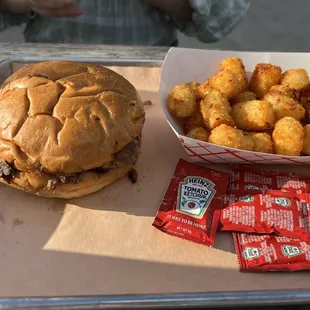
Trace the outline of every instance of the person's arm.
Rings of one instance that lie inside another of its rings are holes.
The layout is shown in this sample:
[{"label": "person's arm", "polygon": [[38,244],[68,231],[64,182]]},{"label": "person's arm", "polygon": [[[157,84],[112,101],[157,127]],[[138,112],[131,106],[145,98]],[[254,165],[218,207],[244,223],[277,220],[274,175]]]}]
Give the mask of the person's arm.
[{"label": "person's arm", "polygon": [[0,32],[3,31],[12,26],[19,26],[26,22],[27,22],[29,15],[30,9],[27,5],[28,1],[26,0],[0,0]]},{"label": "person's arm", "polygon": [[148,3],[162,10],[172,14],[178,17],[183,18],[187,20],[191,20],[192,16],[193,10],[189,3],[189,0],[146,0]]},{"label": "person's arm", "polygon": [[57,17],[71,17],[80,15],[84,12],[83,9],[75,6],[76,2],[75,0],[0,0],[0,11],[18,14],[25,13],[33,12],[37,14],[42,16]]},{"label": "person's arm", "polygon": [[[173,23],[178,30],[189,36],[198,38],[201,42],[212,43],[221,40],[234,30],[243,19],[245,16],[250,6],[251,0],[187,0],[193,11],[192,20],[182,18],[162,9],[162,13],[163,17]],[[162,0],[162,2],[175,2],[177,1]],[[157,0],[151,0],[155,2]]]},{"label": "person's arm", "polygon": [[27,13],[31,11],[31,9],[28,1],[26,0],[0,0],[0,11],[4,12],[8,12],[17,14],[22,13]]}]

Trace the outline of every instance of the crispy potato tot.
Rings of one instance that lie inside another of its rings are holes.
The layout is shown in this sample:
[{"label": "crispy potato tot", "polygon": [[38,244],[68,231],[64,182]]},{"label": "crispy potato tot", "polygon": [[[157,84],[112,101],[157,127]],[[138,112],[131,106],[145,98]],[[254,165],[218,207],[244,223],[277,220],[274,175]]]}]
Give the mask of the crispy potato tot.
[{"label": "crispy potato tot", "polygon": [[197,109],[190,117],[185,120],[185,132],[187,132],[192,129],[200,127],[204,127],[204,121],[201,113],[199,109]]},{"label": "crispy potato tot", "polygon": [[195,93],[193,89],[186,85],[176,85],[170,92],[168,98],[167,106],[169,111],[174,115],[180,118],[185,118],[191,116],[195,111],[197,107],[197,105]]},{"label": "crispy potato tot", "polygon": [[255,69],[252,75],[249,86],[249,89],[256,94],[257,98],[262,99],[265,94],[269,91],[272,86],[279,84],[280,78],[281,80],[281,75],[282,71],[280,67],[269,64],[261,63],[255,66]]},{"label": "crispy potato tot", "polygon": [[306,112],[306,115],[307,119],[310,119],[310,83],[306,88],[302,89],[299,94],[299,98],[300,102],[304,108]]},{"label": "crispy potato tot", "polygon": [[199,85],[198,89],[198,93],[199,93],[201,99],[205,99],[203,98],[212,91],[214,90],[209,84],[208,80],[206,81],[200,85]]},{"label": "crispy potato tot", "polygon": [[264,132],[251,132],[249,134],[253,140],[254,144],[254,146],[253,151],[257,152],[268,153],[273,153],[273,144],[271,136],[268,133]]},{"label": "crispy potato tot", "polygon": [[255,100],[257,99],[254,93],[249,91],[246,91],[241,93],[235,97],[230,100],[231,104],[233,105],[237,103],[250,101]]},{"label": "crispy potato tot", "polygon": [[297,91],[294,89],[281,85],[275,85],[271,87],[270,92],[273,91],[278,91],[282,94],[291,98],[297,100]]},{"label": "crispy potato tot", "polygon": [[308,155],[310,155],[310,126],[309,124],[304,127],[304,141],[302,153]]},{"label": "crispy potato tot", "polygon": [[308,103],[310,103],[310,85],[309,83],[306,87],[299,92],[299,98],[301,103],[303,103],[305,101]]},{"label": "crispy potato tot", "polygon": [[210,134],[207,130],[202,127],[192,128],[187,134],[187,137],[194,139],[203,141],[208,142]]},{"label": "crispy potato tot", "polygon": [[214,76],[207,80],[209,86],[214,89],[218,90],[222,93],[225,98],[229,99],[236,96],[240,93],[242,92],[242,90],[240,86],[240,83],[237,78],[235,74],[230,70],[226,69],[226,70],[221,71]]},{"label": "crispy potato tot", "polygon": [[195,93],[196,99],[198,100],[200,99],[200,95],[198,89],[198,88],[200,85],[198,82],[194,81],[190,82],[189,82],[184,85],[186,85],[193,89]]},{"label": "crispy potato tot", "polygon": [[286,116],[292,117],[296,119],[296,120],[300,120],[304,118],[305,116],[305,110],[303,106],[297,101],[291,97],[285,95],[285,92],[281,92],[276,90],[272,90],[264,96],[264,100],[268,101],[271,105],[274,111],[276,120],[278,120]]},{"label": "crispy potato tot", "polygon": [[209,130],[211,130],[220,125],[225,124],[231,126],[235,126],[235,123],[230,113],[231,109],[230,105],[226,98],[224,98],[221,92],[217,90],[214,90],[207,95],[200,103],[200,110],[204,120],[205,127]]},{"label": "crispy potato tot", "polygon": [[243,130],[250,131],[264,131],[274,127],[275,121],[275,117],[274,112],[270,103],[266,101],[256,100],[251,101],[236,103],[232,108],[232,116],[238,128]]},{"label": "crispy potato tot", "polygon": [[309,78],[306,70],[304,69],[294,69],[292,70],[288,70],[282,74],[281,81],[282,85],[296,90],[299,91],[306,87],[309,83]]},{"label": "crispy potato tot", "polygon": [[304,142],[304,130],[302,126],[299,121],[292,117],[285,117],[277,121],[272,135],[274,146],[274,150],[276,154],[291,156],[299,156],[303,148]]},{"label": "crispy potato tot", "polygon": [[223,71],[227,69],[234,73],[238,80],[240,85],[240,91],[243,92],[248,88],[248,80],[244,65],[241,59],[236,57],[230,57],[232,58],[227,58],[223,60],[221,64],[221,68]]},{"label": "crispy potato tot", "polygon": [[253,140],[249,134],[238,129],[223,124],[213,129],[209,138],[209,142],[215,144],[223,146],[252,151],[254,147],[254,143]]}]

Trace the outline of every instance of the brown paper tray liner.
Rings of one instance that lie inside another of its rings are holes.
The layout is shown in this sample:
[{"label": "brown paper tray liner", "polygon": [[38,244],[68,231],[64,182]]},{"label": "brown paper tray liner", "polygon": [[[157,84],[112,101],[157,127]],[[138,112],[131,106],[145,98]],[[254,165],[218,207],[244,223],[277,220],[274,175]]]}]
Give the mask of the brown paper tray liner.
[{"label": "brown paper tray liner", "polygon": [[[103,191],[83,198],[66,201],[45,199],[28,195],[3,185],[0,186],[0,297],[29,296],[43,296],[133,294],[238,291],[280,289],[310,289],[309,274],[305,272],[293,273],[268,273],[248,274],[239,272],[231,234],[218,233],[214,249],[166,235],[151,226],[152,222],[171,176],[179,158],[186,158],[186,154],[164,118],[157,95],[160,68],[111,67],[131,81],[139,91],[143,100],[151,100],[154,105],[146,107],[147,119],[143,135],[143,144],[142,153],[138,163],[139,181],[133,185],[125,178],[108,187]],[[304,172],[305,167],[287,166],[279,166],[280,170],[290,170]],[[213,166],[225,169],[224,165]]]}]

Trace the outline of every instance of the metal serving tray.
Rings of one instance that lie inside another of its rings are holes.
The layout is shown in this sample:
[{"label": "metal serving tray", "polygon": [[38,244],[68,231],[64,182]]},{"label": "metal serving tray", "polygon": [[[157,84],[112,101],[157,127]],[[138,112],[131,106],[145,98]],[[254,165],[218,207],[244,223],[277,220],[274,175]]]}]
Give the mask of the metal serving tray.
[{"label": "metal serving tray", "polygon": [[36,298],[27,297],[23,298],[14,298],[0,299],[0,309],[38,309],[61,310],[70,310],[77,309],[81,310],[104,309],[189,309],[198,308],[202,309],[211,308],[222,308],[243,309],[240,307],[265,306],[269,306],[268,310],[271,310],[270,306],[303,306],[303,310],[310,308],[310,292],[300,290],[274,291],[247,292],[243,293],[238,292],[222,293],[179,294],[163,295],[138,295],[116,296],[94,296],[72,297],[58,297]]},{"label": "metal serving tray", "polygon": [[13,73],[13,69],[12,65],[17,63],[26,64],[36,63],[45,61],[58,60],[65,60],[78,62],[82,62],[101,65],[106,66],[120,66],[124,67],[128,66],[139,67],[161,67],[163,62],[159,60],[148,60],[126,59],[124,58],[120,59],[116,58],[112,59],[106,58],[98,58],[78,57],[71,58],[73,57],[32,57],[26,56],[24,57],[14,57],[6,59],[0,62],[0,84]]},{"label": "metal serving tray", "polygon": [[[207,308],[212,307],[230,307],[253,306],[298,305],[310,304],[310,290],[267,290],[269,291],[225,292],[221,293],[217,292],[171,294],[137,295],[92,296],[58,297],[38,297],[26,296],[22,298],[0,298],[0,309],[53,309],[57,310],[86,309],[162,309],[160,308],[179,309],[201,307]],[[0,62],[0,84],[12,74],[13,64],[24,64],[52,60],[66,60],[111,66],[161,67],[163,61],[155,60],[109,59],[78,58],[40,57],[14,57]]]}]

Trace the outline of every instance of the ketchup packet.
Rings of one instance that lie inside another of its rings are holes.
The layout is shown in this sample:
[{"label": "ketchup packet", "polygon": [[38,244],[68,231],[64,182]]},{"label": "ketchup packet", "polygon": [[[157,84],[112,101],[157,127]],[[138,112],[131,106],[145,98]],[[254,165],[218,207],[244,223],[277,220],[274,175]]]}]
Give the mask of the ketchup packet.
[{"label": "ketchup packet", "polygon": [[212,246],[214,242],[219,220],[220,210],[223,206],[223,200],[219,199],[220,196],[225,194],[227,187],[229,174],[223,172],[212,170],[196,164],[180,159],[170,182],[155,219],[152,225],[162,231],[175,236],[206,245]]},{"label": "ketchup packet", "polygon": [[219,230],[224,231],[233,231],[249,233],[266,234],[270,234],[275,233],[282,236],[304,240],[310,240],[310,236],[306,224],[304,213],[304,203],[292,193],[279,191],[274,191],[270,190],[259,194],[236,195],[232,194],[223,196],[224,204],[224,208],[221,213],[220,219]]},{"label": "ketchup packet", "polygon": [[263,271],[293,271],[310,269],[310,242],[302,241],[290,238],[272,235],[257,235],[238,233],[233,234],[234,243],[238,258],[239,265],[241,271],[250,271],[254,272]]},{"label": "ketchup packet", "polygon": [[305,226],[309,233],[310,235],[310,193],[304,193],[302,194],[298,194],[297,196],[300,200],[302,203]]},{"label": "ketchup packet", "polygon": [[269,171],[257,169],[241,166],[235,166],[231,168],[228,190],[229,193],[238,193],[242,192],[249,193],[258,193],[262,191],[270,189],[286,191],[296,193],[304,193],[310,191],[310,176],[304,175],[300,175],[292,173]]}]

